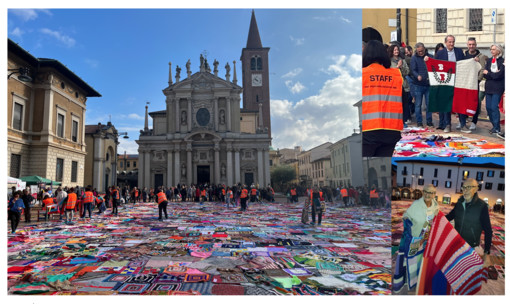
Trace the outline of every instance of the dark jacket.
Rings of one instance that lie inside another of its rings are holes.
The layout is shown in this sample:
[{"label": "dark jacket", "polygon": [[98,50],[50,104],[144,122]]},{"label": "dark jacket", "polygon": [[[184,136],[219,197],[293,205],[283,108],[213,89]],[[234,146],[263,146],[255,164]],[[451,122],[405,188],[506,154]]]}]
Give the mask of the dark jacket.
[{"label": "dark jacket", "polygon": [[[423,56],[419,56],[416,54],[414,54],[411,59],[411,72],[413,83],[413,84],[423,86],[429,86],[428,73],[426,65],[424,59],[425,55],[430,57],[427,53]],[[418,76],[422,77],[422,81],[418,81]]]},{"label": "dark jacket", "polygon": [[485,234],[485,245],[484,252],[490,253],[490,250],[492,242],[492,231],[487,203],[480,199],[476,192],[471,202],[466,204],[466,209],[463,208],[464,196],[461,197],[451,212],[446,217],[448,221],[455,220],[455,228],[463,239],[472,247],[480,246],[480,240],[482,229]]},{"label": "dark jacket", "polygon": [[[448,50],[445,48],[437,52],[436,56],[435,54],[435,59],[448,61]],[[460,48],[458,48],[454,47],[454,51],[456,59],[456,61],[464,60],[465,58],[464,54]]]},{"label": "dark jacket", "polygon": [[484,76],[486,80],[485,86],[485,90],[486,94],[503,94],[505,87],[505,71],[504,58],[500,57],[496,59],[499,72],[495,73],[491,72],[491,68],[492,58],[488,58],[485,65],[485,69],[489,73]]}]

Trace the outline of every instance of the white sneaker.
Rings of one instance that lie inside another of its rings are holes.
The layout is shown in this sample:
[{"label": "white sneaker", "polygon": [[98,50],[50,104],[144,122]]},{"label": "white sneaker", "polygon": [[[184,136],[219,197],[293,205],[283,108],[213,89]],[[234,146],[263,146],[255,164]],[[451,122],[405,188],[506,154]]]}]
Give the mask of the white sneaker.
[{"label": "white sneaker", "polygon": [[460,129],[461,132],[466,133],[472,133],[472,132],[466,125],[464,126]]},{"label": "white sneaker", "polygon": [[444,133],[450,133],[451,131],[451,126],[449,125],[447,125],[444,130]]},{"label": "white sneaker", "polygon": [[470,127],[468,128],[471,130],[476,130],[476,123],[471,123]]},{"label": "white sneaker", "polygon": [[461,123],[457,124],[456,129],[461,129],[461,124],[459,124]]}]

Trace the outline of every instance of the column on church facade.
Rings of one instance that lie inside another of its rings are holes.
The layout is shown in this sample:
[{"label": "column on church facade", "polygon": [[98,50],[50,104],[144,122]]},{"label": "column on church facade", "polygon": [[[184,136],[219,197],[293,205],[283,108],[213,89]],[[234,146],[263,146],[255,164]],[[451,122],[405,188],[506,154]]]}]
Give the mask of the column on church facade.
[{"label": "column on church facade", "polygon": [[94,138],[94,155],[93,153],[94,164],[93,173],[94,171],[93,183],[93,187],[97,189],[102,189],[103,185],[103,183],[101,183],[103,175],[104,167],[103,163],[104,161],[104,157],[102,156],[104,151],[104,140],[102,140],[101,136],[95,133]]},{"label": "column on church facade", "polygon": [[234,151],[235,160],[234,171],[234,183],[236,183],[241,182],[240,169],[240,153],[238,148],[237,147]]},{"label": "column on church facade", "polygon": [[258,179],[257,183],[259,184],[259,187],[264,185],[264,178],[263,155],[263,150],[259,148],[258,150],[257,148],[257,158],[258,166],[257,171],[258,175]]},{"label": "column on church facade", "polygon": [[167,152],[167,181],[166,186],[169,187],[173,185],[173,151],[169,150]]},{"label": "column on church facade", "polygon": [[187,98],[188,111],[187,116],[187,130],[188,132],[191,131],[192,127],[192,102],[191,98]]},{"label": "column on church facade", "polygon": [[150,159],[151,155],[150,151],[145,153],[144,164],[144,187],[148,187],[148,189],[151,185],[150,176],[150,166]]},{"label": "column on church facade", "polygon": [[144,170],[145,166],[144,161],[144,152],[141,150],[139,150],[139,158],[138,163],[139,167],[138,172],[138,188],[143,188],[144,186],[143,182],[144,180]]},{"label": "column on church facade", "polygon": [[269,149],[264,149],[265,163],[264,162],[265,178],[265,185],[262,186],[266,186],[271,183],[270,174],[270,162]]},{"label": "column on church facade", "polygon": [[218,98],[215,98],[214,101],[214,129],[216,132],[220,129],[218,129],[219,125],[219,119],[218,102]]},{"label": "column on church facade", "polygon": [[231,115],[231,101],[230,97],[227,97],[226,100],[226,112],[227,112],[225,116],[226,120],[226,125],[227,131],[231,132],[231,120],[232,122]]},{"label": "column on church facade", "polygon": [[215,184],[219,184],[220,182],[220,151],[219,142],[215,142],[214,153],[214,182]]},{"label": "column on church facade", "polygon": [[176,127],[175,131],[178,132],[180,132],[181,128],[179,127],[181,126],[180,111],[179,98],[175,99],[175,111],[176,109],[175,117],[175,121]]},{"label": "column on church facade", "polygon": [[232,172],[232,151],[231,144],[228,144],[231,146],[227,147],[227,173],[227,186],[232,186],[233,184],[233,182],[232,177],[233,179]]},{"label": "column on church facade", "polygon": [[175,154],[175,159],[174,166],[175,164],[174,170],[175,178],[173,186],[175,186],[180,183],[180,149],[179,144],[175,144],[175,150],[174,148]]},{"label": "column on church facade", "polygon": [[192,145],[193,144],[189,143],[187,145],[187,184],[190,185],[192,184],[193,180],[192,171],[193,173],[192,166]]}]

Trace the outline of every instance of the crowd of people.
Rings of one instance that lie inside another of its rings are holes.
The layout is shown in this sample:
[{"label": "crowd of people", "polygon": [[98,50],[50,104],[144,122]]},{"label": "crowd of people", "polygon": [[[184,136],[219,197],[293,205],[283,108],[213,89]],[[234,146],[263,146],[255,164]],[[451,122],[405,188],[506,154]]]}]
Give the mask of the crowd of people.
[{"label": "crowd of people", "polygon": [[[504,50],[501,45],[493,44],[490,48],[490,58],[479,51],[475,37],[468,38],[465,51],[455,46],[455,36],[447,35],[442,43],[438,43],[432,55],[421,41],[415,45],[414,52],[411,46],[404,46],[398,42],[393,42],[389,45],[373,40],[363,44],[363,101],[362,110],[363,156],[380,156],[391,157],[395,144],[401,139],[400,132],[411,124],[421,127],[427,126],[448,133],[452,131],[452,112],[439,112],[439,121],[435,126],[432,113],[429,109],[429,98],[430,86],[429,75],[426,62],[431,58],[447,61],[454,62],[473,58],[476,62],[480,63],[481,68],[474,77],[478,77],[478,106],[468,127],[468,115],[461,113],[457,113],[458,121],[456,129],[464,133],[476,132],[478,120],[483,101],[485,98],[485,107],[492,126],[489,133],[500,138],[504,139],[504,132],[501,128],[500,119],[500,110],[503,106],[505,86],[505,69]],[[422,102],[426,103],[425,118],[423,118]]]}]

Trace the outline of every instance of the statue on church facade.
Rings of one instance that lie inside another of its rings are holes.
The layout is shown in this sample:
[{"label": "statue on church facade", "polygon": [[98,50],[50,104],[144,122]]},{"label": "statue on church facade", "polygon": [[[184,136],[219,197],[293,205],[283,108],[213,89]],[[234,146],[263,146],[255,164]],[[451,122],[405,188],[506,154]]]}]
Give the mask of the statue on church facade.
[{"label": "statue on church facade", "polygon": [[225,77],[227,81],[229,81],[230,75],[230,68],[231,70],[229,63],[227,62],[225,66],[226,72],[226,73]]},{"label": "statue on church facade", "polygon": [[187,117],[186,113],[187,115],[186,111],[182,111],[181,114],[181,125],[186,125],[187,123]]},{"label": "statue on church facade", "polygon": [[188,77],[191,75],[191,71],[190,67],[191,65],[190,60],[189,58],[186,64],[186,68]]},{"label": "statue on church facade", "polygon": [[215,59],[213,63],[214,69],[213,71],[215,76],[217,76],[218,70],[218,68],[219,62]]},{"label": "statue on church facade", "polygon": [[177,64],[176,70],[176,74],[175,78],[178,79],[180,78],[180,75],[181,69]]}]

